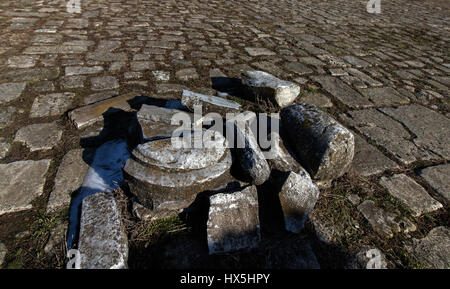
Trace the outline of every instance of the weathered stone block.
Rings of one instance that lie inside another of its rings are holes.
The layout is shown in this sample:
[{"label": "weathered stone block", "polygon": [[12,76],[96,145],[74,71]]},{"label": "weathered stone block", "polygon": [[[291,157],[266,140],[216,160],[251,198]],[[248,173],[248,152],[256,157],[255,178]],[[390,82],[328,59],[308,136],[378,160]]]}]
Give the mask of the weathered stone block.
[{"label": "weathered stone block", "polygon": [[331,180],[340,177],[348,170],[354,155],[354,136],[351,132],[331,117],[320,110],[315,106],[301,103],[290,106],[282,109],[280,115],[283,126],[287,129],[287,134],[293,149],[302,166],[307,170],[313,179],[321,181]]},{"label": "weathered stone block", "polygon": [[245,248],[253,248],[257,246],[260,240],[260,231],[258,211],[257,191],[255,186],[249,186],[241,191],[230,193],[220,193],[210,197],[210,205],[207,226],[207,233],[209,253],[213,254],[229,252]]},{"label": "weathered stone block", "polygon": [[182,94],[182,98],[181,102],[192,111],[194,110],[194,106],[197,105],[202,107],[202,113],[205,114],[214,112],[218,113],[224,117],[226,116],[226,113],[237,113],[240,109],[241,105],[231,100],[219,97],[206,95],[186,90],[183,90]]},{"label": "weathered stone block", "polygon": [[80,227],[80,236],[78,246],[81,258],[80,269],[123,269],[127,268],[128,251],[127,236],[121,220],[119,208],[114,197],[111,193],[97,193],[87,197],[83,200]]},{"label": "weathered stone block", "polygon": [[68,115],[70,119],[78,129],[85,127],[94,123],[102,119],[104,114],[123,110],[124,111],[129,111],[132,109],[130,105],[129,101],[142,93],[138,92],[132,92],[126,94],[111,98],[78,108],[74,110],[70,111]]},{"label": "weathered stone block", "polygon": [[296,99],[300,92],[300,87],[294,83],[282,80],[281,80],[270,74],[262,71],[248,71],[242,74],[242,78],[243,84],[247,86],[255,95],[260,95],[268,98],[277,103],[281,108],[290,104]]},{"label": "weathered stone block", "polygon": [[279,197],[284,217],[285,229],[291,232],[296,233],[300,232],[303,228],[308,215],[313,209],[319,197],[319,188],[314,184],[306,171],[302,169],[299,173],[290,172],[285,181],[279,193]]}]

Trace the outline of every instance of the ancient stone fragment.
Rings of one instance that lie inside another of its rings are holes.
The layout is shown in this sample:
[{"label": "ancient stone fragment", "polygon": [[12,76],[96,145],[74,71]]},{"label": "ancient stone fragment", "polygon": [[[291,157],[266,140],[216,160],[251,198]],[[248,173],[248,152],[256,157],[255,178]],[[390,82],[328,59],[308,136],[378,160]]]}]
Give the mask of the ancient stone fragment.
[{"label": "ancient stone fragment", "polygon": [[264,183],[270,176],[270,167],[264,155],[259,147],[255,136],[252,131],[250,125],[254,120],[256,116],[253,112],[248,111],[238,115],[235,119],[226,122],[227,134],[235,134],[236,138],[236,147],[235,151],[238,164],[243,174],[243,177],[253,184],[260,185]]},{"label": "ancient stone fragment", "polygon": [[[131,190],[143,205],[151,209],[155,209],[168,202],[176,202],[181,206],[187,206],[195,197],[196,193],[216,188],[229,180],[229,170],[231,166],[231,152],[227,149],[225,138],[215,132],[215,144],[210,147],[193,148],[194,134],[183,137],[177,137],[174,145],[171,138],[154,140],[137,146],[133,153],[133,157],[128,160],[124,167]],[[179,141],[180,147],[175,143]]]},{"label": "ancient stone fragment", "polygon": [[249,186],[240,191],[232,193],[220,193],[210,197],[210,204],[207,225],[207,234],[209,254],[214,254],[227,252],[247,248],[253,248],[257,246],[260,240],[260,231],[258,211],[257,191],[255,186]]},{"label": "ancient stone fragment", "polygon": [[126,233],[122,223],[119,208],[115,199],[112,193],[97,193],[87,197],[83,200],[80,225],[80,234],[78,246],[81,257],[80,269],[123,269],[127,268],[128,250],[128,242]]},{"label": "ancient stone fragment", "polygon": [[328,115],[321,111],[315,106],[301,103],[293,105],[282,109],[280,115],[283,126],[286,127],[287,132],[292,148],[300,162],[306,169],[313,179],[323,181],[331,180],[342,176],[348,169],[353,159],[354,153],[354,137],[352,133],[335,120]]},{"label": "ancient stone fragment", "polygon": [[186,90],[183,90],[182,94],[182,98],[181,102],[192,111],[194,111],[194,106],[197,105],[202,107],[203,114],[211,113],[213,112],[218,113],[224,117],[225,117],[226,113],[238,112],[241,106],[241,105],[231,100],[219,97],[206,95]]},{"label": "ancient stone fragment", "polygon": [[308,215],[313,209],[318,199],[320,191],[316,185],[312,181],[306,170],[301,170],[298,174],[293,172],[289,173],[283,185],[279,194],[280,202],[284,216],[285,229],[291,232],[297,233],[301,231],[303,228]]},{"label": "ancient stone fragment", "polygon": [[126,94],[111,98],[78,108],[69,112],[68,116],[75,126],[79,129],[92,124],[102,119],[104,114],[106,114],[123,110],[124,111],[129,111],[132,109],[130,105],[129,101],[137,96],[142,94],[138,92],[132,92]]},{"label": "ancient stone fragment", "polygon": [[[181,125],[178,120],[188,118],[191,122],[193,118],[192,114],[187,112],[176,109],[172,109],[160,107],[152,105],[148,105],[144,104],[138,112],[137,115],[138,127],[138,131],[140,142],[144,142],[160,138],[164,138],[171,137],[175,130],[181,127]],[[177,117],[177,115],[181,117]]]},{"label": "ancient stone fragment", "polygon": [[296,99],[300,92],[300,87],[294,83],[282,80],[281,80],[270,74],[262,71],[248,71],[242,74],[242,78],[243,84],[247,86],[255,95],[259,95],[263,97],[268,98],[277,103],[281,107],[289,105]]}]

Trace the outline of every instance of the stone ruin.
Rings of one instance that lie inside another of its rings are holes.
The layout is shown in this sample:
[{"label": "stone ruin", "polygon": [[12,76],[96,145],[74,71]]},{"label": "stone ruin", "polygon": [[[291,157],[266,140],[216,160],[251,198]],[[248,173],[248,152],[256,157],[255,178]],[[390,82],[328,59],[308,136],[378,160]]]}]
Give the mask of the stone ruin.
[{"label": "stone ruin", "polygon": [[[247,248],[257,247],[261,239],[259,212],[262,198],[270,197],[279,203],[283,217],[284,229],[294,233],[301,232],[307,218],[319,197],[319,188],[329,186],[332,180],[341,176],[348,170],[354,156],[354,137],[352,133],[327,114],[313,105],[301,103],[292,104],[300,92],[300,87],[292,82],[284,81],[262,71],[249,71],[242,74],[242,86],[248,95],[262,97],[270,100],[280,108],[279,114],[271,115],[272,120],[280,129],[269,128],[270,135],[264,136],[271,140],[270,159],[257,143],[261,132],[250,129],[252,124],[264,122],[253,112],[243,111],[240,104],[232,100],[216,96],[210,96],[184,90],[180,99],[168,101],[162,104],[141,104],[137,111],[130,104],[130,100],[140,94],[132,93],[105,100],[71,111],[68,115],[77,128],[88,127],[102,118],[113,117],[117,111],[135,111],[127,133],[130,156],[123,165],[124,178],[134,196],[133,213],[141,219],[152,220],[177,215],[188,210],[194,211],[198,206],[207,211],[206,232],[209,254],[217,254]],[[128,255],[127,238],[120,216],[117,202],[110,193],[95,193],[82,199],[78,247],[81,257],[81,268],[126,268]],[[203,113],[214,113],[223,119],[229,112],[238,113],[239,121],[226,120],[223,125],[224,133],[211,129],[211,122],[204,118],[198,118],[193,114],[194,108],[201,106]],[[192,132],[192,127],[181,127],[172,121],[180,113],[197,128],[197,134]],[[196,137],[203,138],[206,134],[215,145],[206,147],[191,146]],[[242,140],[243,147],[230,147],[230,135],[234,136],[231,141]],[[272,196],[262,196],[259,188],[269,183],[272,189],[263,192]],[[173,143],[174,138],[178,140],[178,147]]]}]

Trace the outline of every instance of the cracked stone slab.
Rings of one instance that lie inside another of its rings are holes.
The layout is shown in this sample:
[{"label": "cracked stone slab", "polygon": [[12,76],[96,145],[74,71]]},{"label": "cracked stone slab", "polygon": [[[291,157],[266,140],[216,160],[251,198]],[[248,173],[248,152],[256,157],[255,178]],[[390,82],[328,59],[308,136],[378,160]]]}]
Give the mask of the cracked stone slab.
[{"label": "cracked stone slab", "polygon": [[377,106],[385,106],[404,105],[410,102],[408,98],[398,93],[397,91],[390,87],[379,87],[375,88],[360,89],[359,92],[371,101]]},{"label": "cracked stone slab", "polygon": [[30,113],[30,117],[58,116],[62,114],[70,107],[72,102],[75,97],[75,93],[66,92],[64,93],[55,93],[43,95],[36,97],[31,108]]},{"label": "cracked stone slab", "polygon": [[50,165],[51,159],[46,159],[44,160],[34,161],[30,160],[26,161],[21,161],[5,164],[0,164],[0,215],[29,209],[32,209],[32,202],[43,193],[43,189],[45,181],[45,176]]},{"label": "cracked stone slab", "polygon": [[209,209],[207,225],[207,237],[209,254],[223,253],[237,250],[245,248],[253,248],[258,246],[261,238],[258,211],[257,191],[255,186],[249,186],[240,191],[229,193],[221,193],[211,196],[209,200]]},{"label": "cracked stone slab", "polygon": [[280,107],[283,107],[289,105],[296,99],[300,92],[300,87],[294,83],[287,81],[282,80],[270,74],[263,71],[247,71],[241,74],[243,84],[247,86],[255,95],[260,95],[268,98],[275,101]]},{"label": "cracked stone slab", "polygon": [[385,171],[399,168],[399,166],[393,161],[388,158],[384,155],[376,148],[368,143],[363,139],[359,136],[355,134],[355,153],[352,164],[352,170],[357,174],[364,176],[368,176],[381,173]]},{"label": "cracked stone slab", "polygon": [[450,119],[434,111],[417,104],[412,104],[414,105],[402,106],[395,108],[384,108],[380,110],[389,115],[403,124],[415,135],[413,141],[416,145],[440,156],[446,159],[450,159],[450,149],[449,145],[450,141]]},{"label": "cracked stone slab", "polygon": [[446,199],[450,201],[450,164],[444,164],[443,165],[439,165],[425,168],[420,171],[420,176],[426,180],[428,184]]},{"label": "cracked stone slab", "polygon": [[187,69],[182,69],[176,72],[175,77],[183,81],[187,81],[200,78],[199,77],[199,75],[197,72],[195,68],[185,68]]},{"label": "cracked stone slab", "polygon": [[0,104],[3,104],[14,100],[21,96],[22,93],[26,86],[26,82],[20,82],[16,83],[4,83],[0,84]]},{"label": "cracked stone slab", "polygon": [[313,179],[323,181],[327,181],[343,175],[349,168],[354,156],[354,134],[339,123],[330,116],[320,110],[316,106],[302,103],[286,107],[281,110],[280,115],[283,126],[286,130],[293,150],[300,161],[300,163],[306,169]]},{"label": "cracked stone slab", "polygon": [[61,139],[62,135],[62,131],[56,123],[42,123],[40,124],[34,124],[23,127],[17,131],[16,136],[15,134],[14,142],[22,142],[29,148],[31,152],[42,150],[49,150],[56,146]]},{"label": "cracked stone slab", "polygon": [[46,209],[48,213],[54,212],[60,209],[68,208],[70,203],[71,198],[70,195],[78,190],[81,186],[89,166],[83,159],[83,149],[76,149],[70,151],[63,157],[55,178],[54,186],[49,198]]},{"label": "cracked stone slab", "polygon": [[128,241],[125,229],[122,222],[119,207],[112,193],[96,193],[85,198],[82,203],[80,226],[80,233],[78,247],[81,259],[80,269],[126,269],[128,258]]},{"label": "cracked stone slab", "polygon": [[439,209],[443,207],[441,203],[437,201],[428,194],[425,189],[415,182],[415,181],[404,174],[400,174],[390,177],[381,177],[380,184],[386,188],[390,194],[404,203],[413,213],[413,215],[417,217],[424,213],[432,212]]},{"label": "cracked stone slab", "polygon": [[352,108],[365,108],[373,106],[373,102],[370,102],[368,98],[363,96],[346,84],[336,77],[328,76],[314,76],[310,78],[317,82],[321,85],[323,89],[332,95],[344,104]]},{"label": "cracked stone slab", "polygon": [[406,246],[407,250],[409,251],[422,262],[423,262],[431,268],[436,269],[450,269],[450,233],[449,228],[442,226],[432,229],[427,236],[421,239],[414,239],[412,246]]},{"label": "cracked stone slab", "polygon": [[435,155],[421,147],[416,146],[412,141],[412,135],[398,122],[379,111],[374,109],[366,109],[368,110],[350,111],[346,113],[350,116],[341,115],[341,119],[348,123],[358,131],[374,142],[379,146],[383,147],[403,164],[408,165],[419,160],[430,160],[437,157]]}]

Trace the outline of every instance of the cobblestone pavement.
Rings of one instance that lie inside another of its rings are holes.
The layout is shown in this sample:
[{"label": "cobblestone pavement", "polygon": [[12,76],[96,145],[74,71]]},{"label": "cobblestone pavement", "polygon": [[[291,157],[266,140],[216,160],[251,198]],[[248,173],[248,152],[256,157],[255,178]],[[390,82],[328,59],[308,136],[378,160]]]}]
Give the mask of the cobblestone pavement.
[{"label": "cobblestone pavement", "polygon": [[[62,180],[54,181],[59,167],[82,177],[84,168],[69,166],[84,156],[78,151],[67,152],[80,148],[80,138],[93,133],[91,128],[77,130],[68,120],[66,111],[115,95],[138,89],[153,97],[178,98],[182,88],[215,93],[211,86],[211,76],[239,77],[241,72],[252,69],[264,70],[278,77],[301,84],[302,90],[298,100],[318,104],[357,134],[355,156],[352,171],[336,182],[332,189],[324,191],[311,219],[319,238],[345,247],[353,244],[375,246],[385,254],[391,267],[450,267],[448,245],[436,250],[436,243],[449,242],[448,223],[450,136],[450,53],[450,5],[446,0],[413,1],[399,0],[381,1],[381,14],[369,14],[366,10],[367,1],[267,0],[249,1],[184,0],[178,1],[126,0],[81,0],[81,13],[67,13],[66,1],[2,0],[0,6],[0,183],[0,240],[8,247],[7,263],[22,267],[19,246],[26,235],[36,237],[33,225],[37,222],[47,230],[36,231],[40,238],[58,223],[51,215],[50,193]],[[320,266],[327,267],[326,260],[318,255]],[[24,188],[29,192],[26,196],[14,194]],[[47,265],[32,263],[38,267]]]}]

